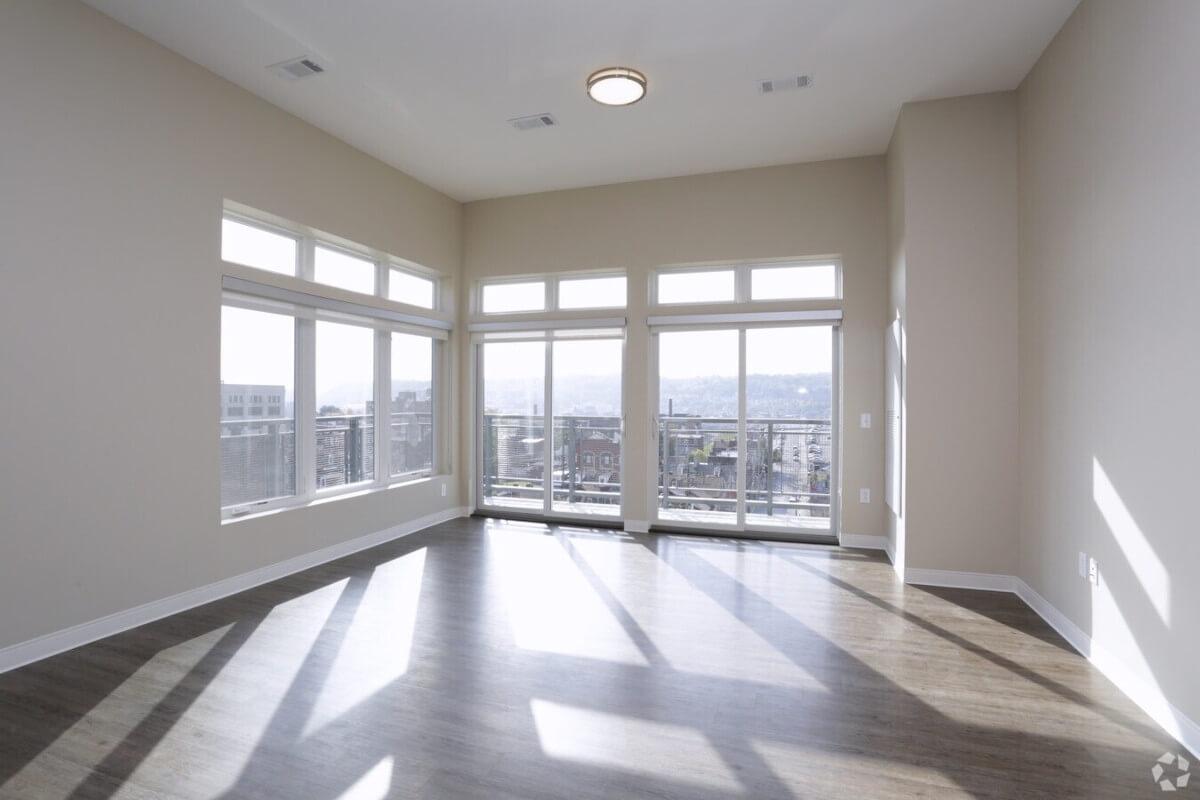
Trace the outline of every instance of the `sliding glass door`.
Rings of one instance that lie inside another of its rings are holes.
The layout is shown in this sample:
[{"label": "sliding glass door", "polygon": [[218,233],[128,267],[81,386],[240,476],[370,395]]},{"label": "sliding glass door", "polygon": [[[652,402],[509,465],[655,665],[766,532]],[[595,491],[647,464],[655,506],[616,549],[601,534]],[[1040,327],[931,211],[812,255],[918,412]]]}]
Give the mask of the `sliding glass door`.
[{"label": "sliding glass door", "polygon": [[547,345],[546,341],[486,342],[480,344],[482,420],[482,451],[480,499],[483,506],[540,512],[544,509],[545,445],[545,376]]},{"label": "sliding glass door", "polygon": [[829,325],[777,327],[734,327],[699,330],[662,330],[657,332],[658,458],[656,523],[718,531],[754,531],[794,537],[831,536],[836,532],[836,449],[834,440],[836,401],[836,329]]},{"label": "sliding glass door", "polygon": [[506,339],[485,339],[477,345],[481,439],[478,446],[479,508],[529,514],[574,518],[621,518],[623,331],[607,330],[505,333]]}]

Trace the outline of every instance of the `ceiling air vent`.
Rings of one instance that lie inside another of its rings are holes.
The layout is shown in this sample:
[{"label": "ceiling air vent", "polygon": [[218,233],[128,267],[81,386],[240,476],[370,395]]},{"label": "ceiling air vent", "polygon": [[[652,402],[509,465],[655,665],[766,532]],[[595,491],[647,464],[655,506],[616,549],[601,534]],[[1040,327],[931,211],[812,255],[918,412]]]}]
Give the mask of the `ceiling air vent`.
[{"label": "ceiling air vent", "polygon": [[524,131],[555,126],[558,124],[554,117],[548,113],[515,118],[508,121],[517,131]]},{"label": "ceiling air vent", "polygon": [[802,75],[798,76],[792,76],[785,78],[763,80],[759,82],[759,86],[761,94],[767,94],[806,88],[812,86],[812,77],[809,75]]},{"label": "ceiling air vent", "polygon": [[281,77],[290,80],[297,80],[325,72],[325,68],[310,55],[297,58],[271,65],[267,67]]}]

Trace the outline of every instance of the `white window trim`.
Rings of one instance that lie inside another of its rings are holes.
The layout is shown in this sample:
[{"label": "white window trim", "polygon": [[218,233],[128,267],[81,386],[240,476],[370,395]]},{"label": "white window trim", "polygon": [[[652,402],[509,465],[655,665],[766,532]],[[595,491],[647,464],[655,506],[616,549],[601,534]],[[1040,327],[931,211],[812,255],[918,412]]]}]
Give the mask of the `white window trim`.
[{"label": "white window trim", "polygon": [[[812,256],[797,258],[769,259],[746,261],[664,266],[652,271],[649,290],[651,307],[673,308],[690,306],[723,305],[754,305],[805,302],[840,302],[843,298],[842,278],[843,274],[842,259],[836,256]],[[751,274],[754,269],[765,269],[833,265],[835,269],[835,296],[751,300]],[[665,274],[715,272],[734,271],[734,298],[730,300],[707,300],[668,302],[660,301],[658,296],[659,276]]]}]

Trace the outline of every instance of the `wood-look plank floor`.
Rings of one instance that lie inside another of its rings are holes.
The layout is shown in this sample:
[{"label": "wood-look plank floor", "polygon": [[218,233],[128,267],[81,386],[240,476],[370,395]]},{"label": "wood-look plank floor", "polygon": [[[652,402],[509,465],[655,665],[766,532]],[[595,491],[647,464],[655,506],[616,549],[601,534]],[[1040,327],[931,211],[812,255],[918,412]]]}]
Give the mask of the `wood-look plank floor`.
[{"label": "wood-look plank floor", "polygon": [[319,800],[398,798],[683,798],[1128,798],[1161,796],[1149,774],[1156,757],[1179,747],[1012,595],[902,586],[881,556],[866,551],[667,535],[644,535],[464,518],[0,676],[0,798],[295,798]]}]

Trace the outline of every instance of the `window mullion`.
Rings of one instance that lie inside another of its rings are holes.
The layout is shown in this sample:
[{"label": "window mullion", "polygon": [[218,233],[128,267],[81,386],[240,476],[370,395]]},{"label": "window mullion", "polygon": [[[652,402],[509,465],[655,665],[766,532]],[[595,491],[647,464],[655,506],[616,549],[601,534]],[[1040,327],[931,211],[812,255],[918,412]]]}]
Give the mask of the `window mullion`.
[{"label": "window mullion", "polygon": [[297,485],[297,496],[309,500],[314,496],[316,486],[315,417],[316,411],[315,388],[315,321],[311,319],[297,318],[296,325],[296,406],[295,410]]},{"label": "window mullion", "polygon": [[392,473],[391,464],[391,438],[392,434],[390,389],[391,383],[391,333],[386,330],[376,330],[375,351],[375,455],[376,483],[385,484],[389,481]]}]

